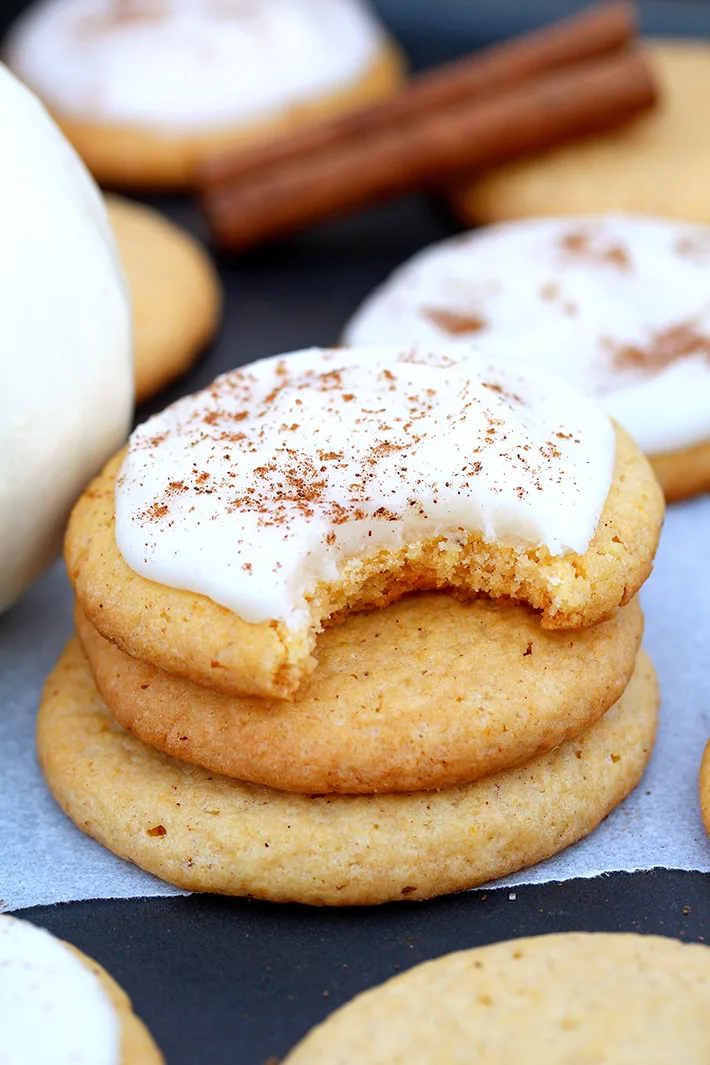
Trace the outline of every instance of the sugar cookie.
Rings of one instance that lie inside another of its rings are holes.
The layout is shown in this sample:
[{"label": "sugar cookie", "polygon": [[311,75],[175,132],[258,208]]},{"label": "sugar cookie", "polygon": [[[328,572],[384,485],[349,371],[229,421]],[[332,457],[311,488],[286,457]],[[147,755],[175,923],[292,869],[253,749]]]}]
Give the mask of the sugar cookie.
[{"label": "sugar cookie", "polygon": [[404,79],[401,55],[362,0],[223,0],[218,4],[172,0],[128,0],[117,7],[111,0],[41,0],[17,21],[5,49],[11,67],[42,98],[99,181],[112,186],[175,188],[193,185],[202,162],[209,155],[270,137],[315,119],[326,118],[392,94]]},{"label": "sugar cookie", "polygon": [[217,327],[221,306],[220,281],[209,257],[196,240],[174,223],[150,208],[115,196],[106,196],[106,204],[131,296],[133,316],[136,401],[140,402],[150,397],[187,371],[209,342]]},{"label": "sugar cookie", "polygon": [[122,857],[182,888],[290,902],[336,905],[379,903],[399,899],[421,899],[468,888],[543,860],[590,832],[637,785],[650,755],[656,728],[658,696],[653,668],[643,650],[626,693],[604,717],[575,739],[527,763],[464,787],[442,791],[373,796],[310,796],[289,794],[219,776],[160,753],[128,734],[114,721],[100,697],[77,639],[67,648],[45,685],[38,722],[38,757],[53,796],[79,828]]},{"label": "sugar cookie", "polygon": [[710,1030],[707,1012],[707,989],[710,982],[710,953],[707,946],[640,934],[562,933],[513,940],[450,954],[420,965],[355,998],[314,1029],[286,1058],[283,1065],[391,1065],[394,1061],[417,1065],[466,1062],[487,1065],[524,1061],[530,1065],[569,1065],[576,1063],[615,1065],[677,1065],[703,1065],[707,1060]]},{"label": "sugar cookie", "polygon": [[99,964],[76,949],[26,921],[0,915],[0,1035],[3,1065],[22,1065],[50,1061],[55,1065],[75,1065],[80,1062],[95,1065],[161,1065],[163,1058],[145,1027],[134,1013],[127,995]]},{"label": "sugar cookie", "polygon": [[532,215],[598,213],[617,210],[632,211],[710,224],[710,202],[707,191],[710,156],[710,45],[698,40],[647,41],[646,51],[661,90],[661,102],[653,111],[621,129],[495,169],[454,193],[454,205],[466,222],[496,221]]},{"label": "sugar cookie", "polygon": [[346,327],[345,341],[357,345],[389,343],[434,345],[448,343],[460,351],[474,346],[493,358],[514,357],[558,375],[594,397],[627,429],[650,459],[669,500],[710,489],[710,308],[707,297],[707,275],[710,264],[710,227],[637,215],[614,214],[601,217],[575,216],[530,219],[500,224],[447,240],[417,254],[369,298]]},{"label": "sugar cookie", "polygon": [[704,826],[710,836],[710,742],[708,742],[703,755],[699,777],[699,788],[701,809]]},{"label": "sugar cookie", "polygon": [[543,627],[585,628],[609,617],[633,597],[650,572],[663,514],[661,492],[646,461],[622,430],[615,435],[601,409],[560,382],[465,354],[454,356],[391,349],[314,351],[259,362],[220,379],[206,391],[178,402],[134,432],[128,456],[113,460],[76,506],[68,530],[65,555],[70,579],[90,624],[128,654],[224,694],[289,697],[315,666],[313,651],[318,630],[353,610],[383,606],[408,591],[447,588],[467,596],[480,593],[517,598],[540,610]]},{"label": "sugar cookie", "polygon": [[462,603],[440,592],[402,599],[383,610],[357,614],[322,634],[317,645],[318,668],[299,689],[293,701],[226,698],[131,658],[97,633],[77,609],[77,630],[99,691],[115,718],[143,741],[169,754],[225,775],[287,791],[313,793],[361,793],[424,790],[458,786],[525,761],[573,737],[600,718],[623,693],[632,674],[644,624],[636,599],[611,620],[589,629],[566,632],[543,630],[534,612],[517,604],[483,599]]}]

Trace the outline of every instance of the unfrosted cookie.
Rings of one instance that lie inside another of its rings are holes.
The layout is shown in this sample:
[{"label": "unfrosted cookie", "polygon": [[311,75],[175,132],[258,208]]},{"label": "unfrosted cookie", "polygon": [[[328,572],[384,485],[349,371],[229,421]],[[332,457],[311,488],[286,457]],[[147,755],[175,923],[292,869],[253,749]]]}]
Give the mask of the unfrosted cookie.
[{"label": "unfrosted cookie", "polygon": [[217,327],[221,308],[221,291],[218,276],[207,253],[191,236],[174,223],[148,207],[114,196],[106,196],[106,204],[131,296],[133,318],[136,401],[142,402],[187,371],[211,339]]},{"label": "unfrosted cookie", "polygon": [[623,693],[632,674],[644,624],[636,599],[613,619],[590,629],[567,632],[544,631],[532,610],[512,603],[483,599],[462,603],[441,592],[406,598],[380,611],[356,614],[322,634],[317,645],[318,667],[299,689],[293,701],[227,698],[129,657],[95,631],[77,608],[76,627],[98,688],[115,719],[145,742],[169,754],[225,775],[287,791],[313,793],[364,793],[437,789],[459,785],[525,761],[564,742],[598,720]]},{"label": "unfrosted cookie", "polygon": [[710,489],[710,307],[707,294],[707,277],[710,266],[710,227],[637,215],[611,214],[529,219],[493,226],[442,242],[420,252],[368,298],[346,328],[345,341],[356,345],[389,343],[435,345],[445,343],[460,351],[474,346],[491,357],[518,359],[556,374],[600,400],[612,416],[625,426],[651,461],[669,500]]},{"label": "unfrosted cookie", "polygon": [[194,185],[202,162],[215,153],[235,149],[375,101],[396,92],[403,79],[403,58],[362,0],[223,0],[219,3],[185,3],[180,0],[127,0],[119,5],[110,0],[40,0],[25,13],[12,30],[5,50],[10,67],[40,96],[99,181],[110,186],[173,188]]},{"label": "unfrosted cookie", "polygon": [[710,200],[707,194],[710,152],[710,47],[706,42],[679,39],[647,43],[646,52],[660,88],[660,102],[653,111],[620,129],[497,168],[454,193],[454,205],[466,222],[488,222],[540,214],[599,213],[616,210],[634,211],[710,224]]},{"label": "unfrosted cookie", "polygon": [[601,933],[561,933],[504,942],[450,954],[417,966],[354,999],[313,1030],[287,1057],[283,1065],[392,1065],[395,1061],[416,1065],[473,1062],[479,1065],[506,1065],[519,1061],[539,1065],[706,1065],[710,1035],[707,1002],[710,979],[710,952],[707,947],[654,936]]},{"label": "unfrosted cookie", "polygon": [[122,857],[182,888],[290,902],[342,905],[421,899],[468,888],[543,860],[590,832],[638,783],[648,760],[655,737],[658,696],[653,668],[642,650],[631,683],[619,702],[596,724],[550,753],[465,787],[441,791],[373,796],[294,795],[236,781],[167,756],[142,743],[115,722],[100,697],[78,641],[73,640],[46,682],[38,722],[38,756],[54,798],[79,828]]},{"label": "unfrosted cookie", "polygon": [[0,1055],[3,1065],[38,1065],[45,1062],[55,1065],[74,1065],[79,1062],[94,1065],[161,1065],[163,1058],[144,1025],[135,1015],[127,995],[99,964],[76,949],[30,923],[8,916],[0,916]]},{"label": "unfrosted cookie", "polygon": [[704,826],[710,836],[710,741],[704,751],[699,777],[699,788],[701,809]]},{"label": "unfrosted cookie", "polygon": [[463,596],[513,597],[538,609],[544,628],[584,628],[609,618],[633,597],[650,572],[664,510],[660,490],[647,462],[622,430],[616,434],[600,408],[560,382],[465,354],[454,356],[407,350],[313,350],[259,362],[226,376],[203,392],[178,402],[134,432],[128,456],[115,458],[77,504],[69,526],[64,557],[78,598],[91,624],[126,653],[226,695],[290,696],[313,669],[317,632],[355,610],[384,606],[408,592],[444,588]]}]

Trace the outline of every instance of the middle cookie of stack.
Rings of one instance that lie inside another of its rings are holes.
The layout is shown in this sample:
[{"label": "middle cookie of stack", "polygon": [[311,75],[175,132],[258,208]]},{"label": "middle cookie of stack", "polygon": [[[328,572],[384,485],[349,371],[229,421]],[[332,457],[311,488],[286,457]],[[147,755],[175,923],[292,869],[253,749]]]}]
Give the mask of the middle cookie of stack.
[{"label": "middle cookie of stack", "polygon": [[67,565],[77,593],[78,646],[70,645],[45,688],[38,733],[40,759],[53,794],[78,825],[118,853],[180,886],[289,901],[356,904],[419,897],[465,888],[544,858],[589,832],[638,783],[653,745],[658,698],[651,665],[639,650],[643,622],[635,594],[650,570],[664,509],[660,491],[644,457],[595,405],[560,383],[468,354],[351,350],[299,353],[239,370],[145,424],[133,436],[127,458],[112,463],[76,507],[67,539]]}]

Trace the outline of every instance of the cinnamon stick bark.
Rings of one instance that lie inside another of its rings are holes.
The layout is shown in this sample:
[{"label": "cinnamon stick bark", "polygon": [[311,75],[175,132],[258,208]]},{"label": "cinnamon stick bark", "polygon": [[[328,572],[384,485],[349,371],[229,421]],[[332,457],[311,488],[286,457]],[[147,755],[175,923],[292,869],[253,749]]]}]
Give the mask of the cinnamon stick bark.
[{"label": "cinnamon stick bark", "polygon": [[327,148],[334,150],[343,142],[365,137],[394,124],[465,101],[471,102],[498,94],[500,90],[541,74],[621,49],[632,41],[637,29],[637,10],[635,4],[621,0],[613,0],[589,8],[552,26],[483,50],[464,60],[451,63],[413,79],[403,92],[389,100],[269,141],[255,148],[220,154],[205,162],[200,175],[200,183],[205,187],[235,182],[249,174],[277,166],[288,160]]},{"label": "cinnamon stick bark", "polygon": [[235,185],[214,185],[204,189],[202,203],[216,239],[225,247],[240,252],[267,240],[291,234],[310,225],[400,194],[431,189],[474,171],[620,125],[653,105],[657,92],[647,64],[640,52],[629,51],[567,67],[511,88],[494,97],[412,117],[410,121],[385,126],[365,140],[344,140],[334,152],[329,147],[305,157],[300,154],[265,172],[258,170]]}]

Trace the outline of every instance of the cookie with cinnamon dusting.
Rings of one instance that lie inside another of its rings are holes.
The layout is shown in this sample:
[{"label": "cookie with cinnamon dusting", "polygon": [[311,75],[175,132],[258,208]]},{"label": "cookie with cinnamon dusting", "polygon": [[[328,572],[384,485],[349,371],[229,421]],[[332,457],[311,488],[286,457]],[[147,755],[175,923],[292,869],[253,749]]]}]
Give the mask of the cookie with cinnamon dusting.
[{"label": "cookie with cinnamon dusting", "polygon": [[629,602],[649,575],[663,519],[663,498],[649,465],[625,433],[617,429],[616,461],[612,485],[594,537],[585,553],[551,557],[547,549],[524,550],[472,536],[452,560],[437,539],[417,546],[416,557],[373,558],[363,572],[334,587],[331,610],[327,597],[314,605],[317,612],[310,624],[293,630],[278,621],[250,623],[206,596],[150,581],[130,568],[117,548],[115,533],[115,486],[123,455],[116,456],[88,488],[73,510],[64,546],[67,569],[81,607],[92,625],[127,654],[224,694],[290,697],[314,668],[317,630],[354,610],[383,607],[405,593],[429,587],[457,588],[466,596],[476,592],[522,600],[540,611],[544,628],[585,628],[615,615],[619,607]]},{"label": "cookie with cinnamon dusting", "polygon": [[593,396],[627,429],[650,460],[669,500],[678,499],[710,489],[710,304],[707,297],[707,273],[710,262],[710,227],[645,215],[618,212],[600,215],[563,215],[507,221],[453,237],[420,251],[365,300],[346,328],[345,341],[355,345],[389,342],[419,345],[445,343],[456,351],[473,350],[547,370]]}]

